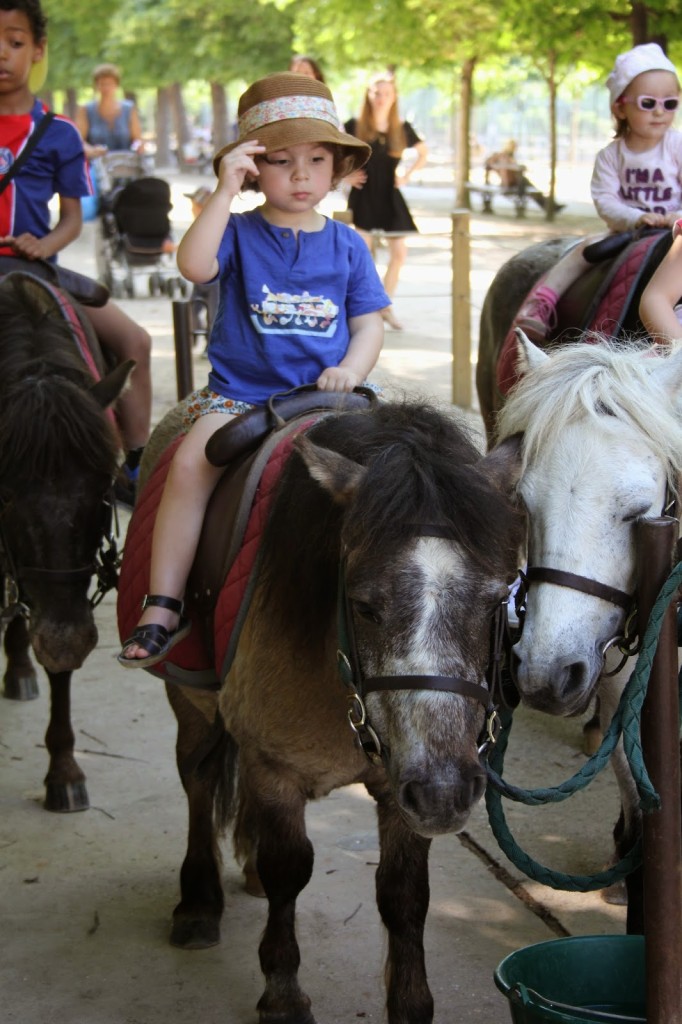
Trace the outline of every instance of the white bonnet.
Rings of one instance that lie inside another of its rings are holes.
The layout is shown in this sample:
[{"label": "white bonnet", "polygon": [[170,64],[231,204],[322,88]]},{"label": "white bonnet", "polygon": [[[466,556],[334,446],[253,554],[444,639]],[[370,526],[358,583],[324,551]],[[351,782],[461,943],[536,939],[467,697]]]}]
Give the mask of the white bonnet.
[{"label": "white bonnet", "polygon": [[677,70],[675,66],[664,53],[660,46],[654,42],[636,46],[630,50],[619,55],[616,59],[613,70],[607,79],[606,85],[609,90],[611,105],[613,105],[637,76],[645,72],[660,70],[668,71],[677,76]]}]

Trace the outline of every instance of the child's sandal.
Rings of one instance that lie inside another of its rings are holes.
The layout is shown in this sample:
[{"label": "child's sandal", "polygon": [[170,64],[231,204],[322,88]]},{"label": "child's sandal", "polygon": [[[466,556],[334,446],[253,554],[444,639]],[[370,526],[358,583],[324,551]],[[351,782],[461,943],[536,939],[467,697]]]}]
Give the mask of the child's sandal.
[{"label": "child's sandal", "polygon": [[[154,623],[136,627],[131,635],[124,643],[121,652],[117,657],[120,664],[127,668],[147,668],[156,664],[164,658],[174,646],[187,636],[192,625],[184,615],[184,601],[162,595],[146,595],[142,603],[142,611],[151,606],[163,607],[178,614],[179,622],[175,630],[169,631],[166,627]],[[136,645],[148,652],[148,656],[141,658],[125,656],[125,650],[132,645]]]}]

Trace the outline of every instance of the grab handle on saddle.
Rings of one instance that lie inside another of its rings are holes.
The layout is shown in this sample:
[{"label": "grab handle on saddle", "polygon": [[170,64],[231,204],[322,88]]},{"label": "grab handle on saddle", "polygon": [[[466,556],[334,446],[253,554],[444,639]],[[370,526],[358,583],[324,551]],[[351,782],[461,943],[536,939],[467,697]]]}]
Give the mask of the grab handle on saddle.
[{"label": "grab handle on saddle", "polygon": [[258,406],[239,416],[231,418],[210,437],[205,448],[206,458],[213,466],[223,466],[256,447],[274,430],[279,429],[296,417],[307,413],[333,411],[340,412],[353,411],[368,408],[378,400],[376,393],[370,388],[362,386],[356,388],[351,392],[326,392],[318,390],[315,385],[306,385],[301,387],[271,395],[264,406]]}]

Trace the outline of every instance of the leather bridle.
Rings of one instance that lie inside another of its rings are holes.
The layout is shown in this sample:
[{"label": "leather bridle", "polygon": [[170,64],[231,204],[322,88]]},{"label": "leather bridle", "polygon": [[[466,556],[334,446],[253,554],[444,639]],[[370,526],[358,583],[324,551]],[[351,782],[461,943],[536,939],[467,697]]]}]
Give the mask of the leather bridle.
[{"label": "leather bridle", "polygon": [[626,615],[623,631],[616,634],[604,644],[602,651],[602,659],[610,648],[616,647],[622,656],[617,666],[608,672],[601,672],[605,676],[611,676],[620,671],[629,657],[637,653],[639,649],[636,622],[636,606],[634,597],[626,592],[589,577],[544,566],[532,566],[519,571],[520,583],[516,596],[516,611],[522,631],[525,614],[527,594],[531,584],[545,582],[557,585],[604,600],[623,609]]},{"label": "leather bridle", "polygon": [[[369,760],[376,765],[383,764],[383,756],[387,749],[370,723],[364,700],[366,694],[383,690],[405,691],[414,690],[447,692],[474,699],[486,709],[486,721],[478,746],[479,755],[484,755],[497,738],[499,731],[499,719],[488,688],[459,675],[403,675],[366,677],[361,664],[355,637],[353,609],[346,588],[345,562],[342,558],[339,569],[337,620],[338,641],[337,660],[340,676],[348,692],[348,720]],[[437,525],[424,525],[415,528],[415,535],[451,538],[453,534],[446,527]]]},{"label": "leather bridle", "polygon": [[96,575],[97,585],[89,600],[91,607],[96,607],[109,590],[117,588],[118,582],[118,570],[121,558],[117,545],[119,529],[117,511],[112,486],[104,497],[101,508],[102,521],[100,543],[94,559],[91,563],[69,569],[51,569],[39,566],[23,565],[17,563],[8,544],[0,515],[0,563],[5,567],[3,603],[0,613],[0,621],[5,624],[18,614],[28,617],[30,609],[23,593],[22,580],[43,580],[55,584],[71,584],[88,581]]}]

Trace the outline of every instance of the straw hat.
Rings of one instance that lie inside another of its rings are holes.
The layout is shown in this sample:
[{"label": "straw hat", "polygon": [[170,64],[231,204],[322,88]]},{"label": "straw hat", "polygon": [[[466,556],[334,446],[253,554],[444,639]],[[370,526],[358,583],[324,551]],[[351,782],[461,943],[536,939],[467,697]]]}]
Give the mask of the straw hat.
[{"label": "straw hat", "polygon": [[613,70],[607,79],[606,84],[609,92],[612,107],[634,79],[639,75],[646,72],[660,70],[670,72],[677,77],[677,70],[658,44],[650,43],[637,46],[626,52],[619,55],[616,59]]},{"label": "straw hat", "polygon": [[265,146],[268,153],[299,144],[309,143],[341,145],[354,163],[347,173],[364,165],[369,158],[371,150],[368,144],[343,131],[330,90],[326,85],[314,79],[296,73],[275,73],[253,83],[240,98],[238,109],[239,139],[220,149],[214,158],[213,165],[217,176],[222,157],[243,142],[253,140]]}]

